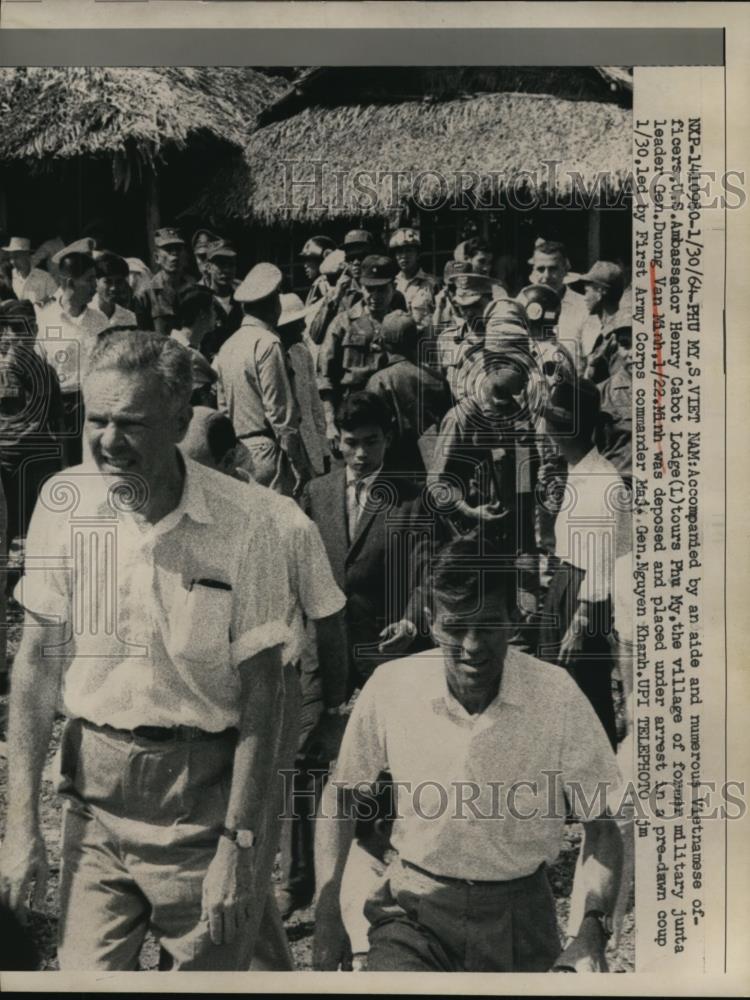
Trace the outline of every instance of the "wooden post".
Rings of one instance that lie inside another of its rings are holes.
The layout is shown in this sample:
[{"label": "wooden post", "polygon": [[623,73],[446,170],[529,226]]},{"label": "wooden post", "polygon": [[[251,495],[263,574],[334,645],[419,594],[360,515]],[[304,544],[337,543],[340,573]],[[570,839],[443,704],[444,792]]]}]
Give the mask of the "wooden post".
[{"label": "wooden post", "polygon": [[156,259],[154,237],[156,230],[161,226],[158,187],[158,179],[154,170],[147,169],[144,182],[146,201],[146,228],[151,270],[156,270]]}]

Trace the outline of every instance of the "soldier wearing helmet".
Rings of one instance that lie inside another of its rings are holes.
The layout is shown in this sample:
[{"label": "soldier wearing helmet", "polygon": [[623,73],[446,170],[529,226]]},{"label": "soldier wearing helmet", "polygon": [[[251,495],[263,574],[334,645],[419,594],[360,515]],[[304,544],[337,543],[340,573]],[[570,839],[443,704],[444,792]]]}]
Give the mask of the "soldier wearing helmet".
[{"label": "soldier wearing helmet", "polygon": [[386,359],[380,340],[381,325],[386,316],[395,309],[404,309],[403,297],[395,289],[396,266],[390,258],[372,253],[363,260],[359,274],[362,291],[362,298],[349,308],[339,313],[328,326],[317,357],[318,386],[326,416],[327,438],[335,452],[338,447],[338,433],[335,418],[336,408],[350,393],[364,389],[368,379],[384,365]]},{"label": "soldier wearing helmet", "polygon": [[421,240],[419,232],[413,228],[400,228],[393,233],[389,242],[389,249],[399,268],[395,283],[396,288],[404,297],[408,310],[414,318],[419,333],[426,331],[429,327],[435,303],[434,298],[437,285],[437,279],[420,268],[419,259],[421,248]]}]

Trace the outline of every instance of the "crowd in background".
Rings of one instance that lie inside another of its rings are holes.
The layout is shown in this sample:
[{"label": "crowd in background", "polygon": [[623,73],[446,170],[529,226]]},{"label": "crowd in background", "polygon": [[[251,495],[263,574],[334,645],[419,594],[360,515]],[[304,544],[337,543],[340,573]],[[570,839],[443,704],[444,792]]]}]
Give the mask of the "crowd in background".
[{"label": "crowd in background", "polygon": [[[479,237],[461,242],[439,277],[421,268],[420,232],[411,227],[396,229],[385,247],[366,229],[349,231],[340,247],[323,234],[299,248],[309,289],[305,300],[285,289],[282,273],[271,261],[257,264],[244,276],[237,275],[237,247],[204,228],[187,242],[176,227],[157,230],[154,273],[141,260],[120,257],[87,237],[67,246],[33,247],[23,235],[10,238],[0,260],[0,469],[7,508],[9,546],[25,536],[42,484],[54,473],[89,460],[82,384],[89,354],[109,333],[152,330],[186,348],[191,362],[193,419],[181,446],[187,457],[285,498],[279,509],[284,563],[290,568],[295,644],[289,655],[302,687],[301,729],[296,749],[293,814],[281,832],[282,879],[278,899],[282,918],[311,903],[316,890],[313,845],[314,814],[331,763],[338,753],[347,707],[381,664],[434,646],[425,595],[439,554],[455,546],[477,565],[503,566],[513,580],[508,602],[511,647],[565,670],[586,696],[613,750],[627,738],[632,680],[630,639],[631,315],[627,276],[616,262],[596,260],[584,274],[571,274],[565,245],[539,236],[527,263],[528,283],[514,297],[495,275],[492,248]],[[389,848],[388,774],[380,775],[382,815],[358,821],[356,841],[377,874]],[[320,580],[330,578],[343,595],[344,607],[321,596]],[[355,898],[349,936],[357,954],[362,908]]]}]

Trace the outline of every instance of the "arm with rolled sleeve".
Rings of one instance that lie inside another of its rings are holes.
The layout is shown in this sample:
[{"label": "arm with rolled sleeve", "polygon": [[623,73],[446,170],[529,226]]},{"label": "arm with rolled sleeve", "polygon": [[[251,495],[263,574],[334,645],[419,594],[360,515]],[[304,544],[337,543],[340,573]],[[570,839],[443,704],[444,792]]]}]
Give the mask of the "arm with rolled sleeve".
[{"label": "arm with rolled sleeve", "polygon": [[[286,617],[289,598],[287,575],[278,571],[278,554],[282,550],[280,537],[270,518],[260,518],[245,534],[244,549],[235,582],[230,653],[241,679],[240,717],[225,824],[229,829],[250,829],[261,836],[267,825],[267,810],[275,800],[271,787],[278,761],[278,739],[284,728],[286,704],[281,649],[288,636]],[[219,837],[216,851],[203,881],[203,914],[208,919],[211,938],[214,943],[231,942],[237,933],[247,933],[248,913],[254,906],[257,911],[259,895],[266,889],[254,883],[254,852],[242,852],[230,838]]]},{"label": "arm with rolled sleeve", "polygon": [[299,410],[287,369],[285,356],[280,343],[275,339],[272,341],[259,343],[255,361],[258,382],[265,416],[280,447],[286,452],[295,474],[299,482],[304,482],[307,477],[305,455],[299,428]]},{"label": "arm with rolled sleeve", "polygon": [[339,388],[343,374],[342,361],[342,342],[345,330],[345,317],[337,316],[328,328],[319,350],[317,361],[317,384],[324,410],[329,441],[331,437],[331,430],[335,425],[335,412],[334,399]]},{"label": "arm with rolled sleeve", "polygon": [[21,642],[14,660],[8,731],[9,765],[6,828],[0,856],[1,900],[13,910],[23,910],[29,885],[34,882],[34,901],[39,908],[44,903],[47,874],[46,849],[40,826],[38,803],[43,766],[50,741],[64,670],[68,660],[69,624],[72,620],[72,589],[69,575],[64,566],[67,555],[67,520],[38,503],[31,520],[26,543],[26,574],[16,587],[15,596],[26,612]]},{"label": "arm with rolled sleeve", "polygon": [[324,789],[315,826],[315,869],[317,893],[313,963],[317,970],[334,970],[338,968],[345,950],[346,940],[339,899],[344,869],[354,833],[355,820],[354,816],[355,794],[360,786],[373,786],[380,772],[387,769],[386,739],[381,712],[378,707],[380,683],[377,672],[363,688],[358,697],[346,728],[334,775]]},{"label": "arm with rolled sleeve", "polygon": [[[583,913],[593,909],[612,915],[619,890],[623,852],[621,834],[612,813],[617,811],[623,788],[615,757],[605,733],[591,705],[572,680],[566,676],[563,683],[567,691],[564,708],[564,730],[561,763],[562,779],[571,811],[583,824],[583,838],[580,861],[576,871],[574,888],[570,898],[583,897]],[[578,971],[608,971],[604,956],[606,940],[597,921],[584,916],[575,936],[557,960],[558,965],[571,966]]]}]

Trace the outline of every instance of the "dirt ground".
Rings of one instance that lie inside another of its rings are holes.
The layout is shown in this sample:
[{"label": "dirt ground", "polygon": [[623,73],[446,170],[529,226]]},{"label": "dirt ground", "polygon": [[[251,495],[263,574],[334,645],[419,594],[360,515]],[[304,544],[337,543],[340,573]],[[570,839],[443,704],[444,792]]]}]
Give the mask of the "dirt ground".
[{"label": "dirt ground", "polygon": [[[50,878],[43,912],[32,913],[31,929],[42,958],[41,969],[56,970],[57,891],[60,863],[60,824],[61,802],[54,790],[53,760],[63,723],[58,719],[47,760],[41,796],[41,817],[50,865]],[[572,824],[566,827],[563,848],[556,863],[549,872],[561,933],[565,932],[573,875],[581,834],[580,826]],[[312,969],[312,938],[314,926],[314,909],[309,908],[295,913],[287,924],[287,933],[297,969],[303,971]],[[626,917],[623,932],[618,946],[609,948],[607,957],[611,972],[626,972],[634,970],[634,932],[632,906]],[[3,832],[6,811],[7,765],[5,739],[6,696],[0,699],[0,820]],[[19,609],[11,602],[10,611],[9,653],[13,656],[19,637]],[[142,969],[155,969],[158,961],[158,950],[153,940],[147,940],[141,956]]]}]

